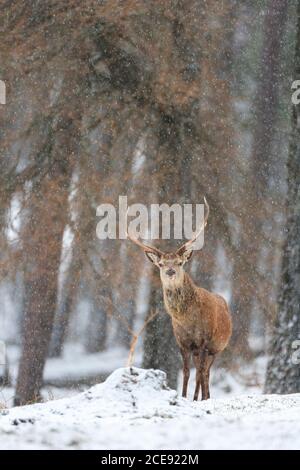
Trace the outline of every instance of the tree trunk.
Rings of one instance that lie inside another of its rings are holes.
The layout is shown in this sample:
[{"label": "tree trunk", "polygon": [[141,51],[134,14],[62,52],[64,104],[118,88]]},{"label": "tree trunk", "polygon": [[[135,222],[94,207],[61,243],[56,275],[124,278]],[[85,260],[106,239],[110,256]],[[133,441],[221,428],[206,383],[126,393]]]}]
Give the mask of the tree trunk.
[{"label": "tree trunk", "polygon": [[51,149],[48,157],[49,167],[46,175],[33,183],[29,202],[27,220],[22,234],[25,272],[24,273],[24,313],[23,342],[16,387],[15,404],[22,405],[38,400],[42,384],[44,367],[48,351],[56,308],[58,285],[58,277],[61,255],[63,235],[68,211],[68,199],[71,176],[70,156],[74,151],[72,135],[73,123],[68,117],[61,116],[54,141],[52,131],[49,137],[50,142],[47,148]]},{"label": "tree trunk", "polygon": [[108,317],[111,306],[110,304],[112,295],[110,285],[103,285],[103,281],[99,280],[92,297],[92,307],[86,334],[85,348],[88,353],[96,353],[105,350],[107,335]]},{"label": "tree trunk", "polygon": [[73,250],[73,256],[67,279],[63,291],[62,297],[54,323],[53,332],[49,352],[49,357],[59,357],[62,353],[65,340],[67,335],[67,331],[71,314],[73,311],[78,292],[80,279],[81,263],[74,251],[76,248],[76,244]]},{"label": "tree trunk", "polygon": [[[181,365],[179,349],[174,336],[171,319],[164,308],[162,287],[159,274],[156,267],[152,270],[150,281],[151,285],[148,312],[148,317],[158,310],[159,314],[151,321],[147,325],[145,334],[144,347],[143,367],[148,368],[158,368],[166,372],[169,386],[176,389],[177,387],[178,373]],[[174,201],[183,202],[185,189],[181,180],[181,173],[176,172],[176,164],[182,156],[178,153],[181,148],[181,141],[176,149],[174,139],[176,139],[177,131],[177,122],[160,122],[159,130],[166,140],[158,143],[159,152],[155,155],[159,155],[160,160],[156,161],[156,178],[155,183],[157,186],[154,190],[159,203],[167,202],[171,205]],[[160,240],[159,246],[164,251],[170,251],[171,245],[175,245],[174,240]],[[172,237],[174,220],[170,220],[170,232]],[[163,178],[163,185],[161,188],[160,179]],[[159,221],[160,227],[162,221]]]},{"label": "tree trunk", "polygon": [[157,272],[153,271],[151,282],[150,302],[149,309],[149,315],[159,310],[159,314],[151,321],[147,325],[144,341],[144,345],[143,368],[153,368],[162,370],[166,372],[168,384],[171,388],[177,389],[178,370],[181,364],[180,359],[179,350],[174,336],[170,317],[164,309],[161,283]]},{"label": "tree trunk", "polygon": [[[276,177],[275,172],[277,167],[274,163],[272,147],[276,130],[275,124],[278,108],[278,93],[280,81],[280,61],[284,29],[287,16],[288,2],[279,0],[267,0],[263,25],[263,41],[259,65],[258,84],[256,92],[253,115],[255,123],[248,181],[245,185],[238,185],[238,210],[242,215],[242,222],[239,240],[236,244],[236,248],[240,255],[234,257],[232,284],[232,294],[231,309],[233,316],[233,333],[228,353],[235,357],[242,357],[248,360],[253,356],[249,343],[249,335],[255,303],[259,304],[261,316],[265,315],[266,310],[263,300],[270,297],[269,287],[258,274],[262,257],[262,249],[274,250],[274,246],[271,241],[267,241],[276,226],[270,223],[274,209],[270,203],[270,181]],[[268,220],[270,228],[266,229],[264,225],[264,220]],[[255,295],[260,292],[264,295]],[[267,272],[264,265],[263,270]]]},{"label": "tree trunk", "polygon": [[[281,285],[278,306],[278,315],[271,344],[269,361],[267,369],[265,389],[266,393],[300,393],[300,377],[299,354],[295,348],[299,347],[296,342],[300,337],[300,317],[299,313],[300,297],[300,196],[299,188],[300,184],[300,105],[293,105],[292,116],[292,129],[288,165],[287,234],[284,247],[281,277]],[[298,13],[297,36],[295,56],[295,70],[294,79],[300,79],[300,1],[298,1]]]},{"label": "tree trunk", "polygon": [[138,286],[137,281],[139,276],[138,271],[139,267],[136,267],[133,276],[132,263],[132,259],[130,258],[129,251],[130,247],[127,244],[125,253],[121,253],[121,260],[123,267],[123,282],[121,282],[115,300],[122,315],[123,321],[118,321],[116,335],[116,342],[128,349],[129,349],[132,339],[132,334],[129,330],[133,331],[136,311],[135,298],[135,294]]},{"label": "tree trunk", "polygon": [[107,331],[107,315],[106,311],[95,302],[93,302],[90,318],[89,324],[87,330],[85,345],[86,352],[91,354],[99,352],[104,351],[106,347]]},{"label": "tree trunk", "polygon": [[274,135],[276,118],[278,107],[278,94],[280,78],[280,54],[284,29],[287,17],[288,0],[268,0],[266,7],[266,13],[263,27],[264,35],[260,66],[260,72],[254,113],[256,124],[253,142],[253,150],[252,155],[255,181],[257,183],[258,198],[266,196],[269,186],[272,169],[276,167],[272,164],[272,153],[271,148]]},{"label": "tree trunk", "polygon": [[[62,240],[65,222],[59,215],[61,210],[66,211],[68,193],[65,189],[58,199],[54,189],[59,189],[57,185],[66,183],[66,178],[58,175],[58,167],[53,176],[41,184],[40,198],[32,202],[26,236],[24,240],[24,251],[28,257],[25,275],[25,307],[23,344],[16,389],[15,405],[22,405],[38,399],[42,383],[44,366],[48,351],[54,317],[56,309],[58,277],[62,244]],[[47,205],[46,211],[40,200],[47,200]]]},{"label": "tree trunk", "polygon": [[274,224],[269,223],[270,227],[265,227],[265,220],[270,221],[274,209],[272,205],[273,199],[270,187],[271,182],[276,176],[275,172],[277,167],[273,163],[276,159],[272,151],[272,146],[276,132],[275,126],[278,109],[278,93],[280,81],[280,62],[283,37],[287,16],[288,0],[268,0],[266,6],[263,27],[263,42],[259,66],[258,83],[255,99],[253,117],[255,123],[251,156],[250,175],[244,189],[244,196],[240,198],[242,202],[243,222],[239,250],[243,255],[235,260],[233,281],[236,285],[233,289],[233,302],[234,324],[239,326],[233,330],[232,346],[243,354],[244,358],[249,358],[251,354],[248,338],[248,334],[251,323],[251,316],[254,309],[254,299],[256,293],[266,294],[261,296],[256,296],[256,300],[260,306],[261,315],[265,314],[261,299],[270,297],[269,287],[261,287],[262,281],[257,274],[261,269],[259,265],[262,254],[262,249],[272,251],[274,247],[271,240],[271,235],[274,230]]},{"label": "tree trunk", "polygon": [[253,293],[248,283],[248,279],[249,273],[248,266],[245,266],[244,259],[245,258],[235,259],[234,261],[232,277],[232,292],[230,309],[233,317],[233,330],[228,352],[231,353],[232,357],[241,357],[244,359],[249,360],[252,356],[249,341],[249,335],[251,322],[252,304]]}]

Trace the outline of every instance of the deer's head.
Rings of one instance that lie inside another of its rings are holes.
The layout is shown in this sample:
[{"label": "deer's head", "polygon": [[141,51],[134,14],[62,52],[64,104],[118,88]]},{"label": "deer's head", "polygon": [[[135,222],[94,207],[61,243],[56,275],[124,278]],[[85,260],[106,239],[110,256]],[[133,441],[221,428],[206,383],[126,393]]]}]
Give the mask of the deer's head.
[{"label": "deer's head", "polygon": [[147,257],[155,266],[159,268],[161,280],[164,285],[170,287],[179,285],[183,282],[184,276],[184,265],[191,259],[194,249],[193,247],[195,242],[205,227],[206,226],[209,214],[209,206],[205,198],[204,198],[206,213],[203,224],[196,233],[193,238],[185,243],[178,249],[174,252],[166,253],[154,247],[152,247],[143,243],[137,239],[132,237],[127,232],[127,237],[136,244],[142,248]]}]

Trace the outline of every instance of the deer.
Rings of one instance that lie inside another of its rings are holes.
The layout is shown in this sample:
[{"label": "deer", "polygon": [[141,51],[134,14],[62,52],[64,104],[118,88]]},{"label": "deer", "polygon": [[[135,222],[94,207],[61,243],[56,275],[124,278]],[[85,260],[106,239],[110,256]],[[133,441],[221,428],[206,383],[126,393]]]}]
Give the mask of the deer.
[{"label": "deer", "polygon": [[159,269],[163,292],[164,304],[167,312],[171,318],[174,335],[182,357],[183,365],[183,377],[182,396],[187,398],[188,385],[190,374],[191,356],[196,370],[196,383],[193,400],[197,402],[201,385],[201,399],[205,400],[210,398],[209,380],[211,367],[217,355],[225,349],[229,342],[232,331],[231,315],[225,299],[221,296],[196,285],[189,274],[183,268],[193,255],[195,242],[207,224],[210,209],[205,197],[204,200],[206,212],[203,223],[195,235],[174,252],[167,253],[145,243],[127,233],[127,238],[140,247],[151,262]]}]

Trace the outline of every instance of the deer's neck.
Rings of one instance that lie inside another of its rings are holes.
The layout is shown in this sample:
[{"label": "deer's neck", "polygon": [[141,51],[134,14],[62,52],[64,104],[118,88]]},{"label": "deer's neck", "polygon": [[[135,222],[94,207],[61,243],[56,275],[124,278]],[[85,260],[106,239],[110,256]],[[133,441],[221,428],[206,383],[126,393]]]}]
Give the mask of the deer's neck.
[{"label": "deer's neck", "polygon": [[170,315],[175,317],[184,315],[185,312],[188,306],[193,300],[195,296],[195,286],[192,280],[189,275],[185,273],[182,283],[172,286],[168,285],[167,287],[163,285],[163,289],[165,305],[167,310]]}]

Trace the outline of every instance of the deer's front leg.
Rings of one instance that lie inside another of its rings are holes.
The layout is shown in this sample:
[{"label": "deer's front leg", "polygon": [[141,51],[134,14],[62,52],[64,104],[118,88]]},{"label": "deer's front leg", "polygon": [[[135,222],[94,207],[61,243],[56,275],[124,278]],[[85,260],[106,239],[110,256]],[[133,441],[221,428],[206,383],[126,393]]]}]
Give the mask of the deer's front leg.
[{"label": "deer's front leg", "polygon": [[180,348],[181,356],[182,354],[183,364],[183,381],[182,396],[185,397],[187,396],[188,380],[189,382],[190,372],[190,358],[191,354],[190,351],[183,349],[185,348]]}]

